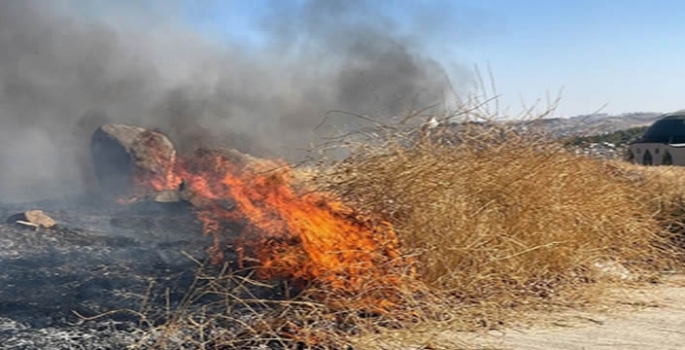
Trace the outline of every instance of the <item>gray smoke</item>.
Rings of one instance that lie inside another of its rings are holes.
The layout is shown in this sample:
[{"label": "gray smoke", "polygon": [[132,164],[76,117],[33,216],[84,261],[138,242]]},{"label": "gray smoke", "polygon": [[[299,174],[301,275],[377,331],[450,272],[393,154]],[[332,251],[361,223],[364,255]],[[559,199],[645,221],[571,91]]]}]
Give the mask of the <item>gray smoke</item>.
[{"label": "gray smoke", "polygon": [[107,122],[131,123],[160,130],[170,135],[180,149],[189,150],[200,146],[221,145],[260,155],[283,157],[292,160],[302,158],[306,148],[324,133],[354,127],[361,120],[340,115],[330,120],[325,128],[314,130],[329,110],[341,110],[383,118],[443,101],[447,74],[439,63],[422,53],[421,40],[383,14],[383,1],[337,1],[273,2],[271,11],[255,22],[255,29],[264,33],[264,40],[258,44],[211,40],[173,19],[173,11],[164,11],[167,2],[149,2],[143,11],[134,2],[119,6],[111,5],[111,11],[121,10],[120,22],[105,19],[88,12],[88,1],[8,1],[0,1],[0,202],[46,197],[86,189],[92,182],[88,149],[90,135],[97,126]]}]

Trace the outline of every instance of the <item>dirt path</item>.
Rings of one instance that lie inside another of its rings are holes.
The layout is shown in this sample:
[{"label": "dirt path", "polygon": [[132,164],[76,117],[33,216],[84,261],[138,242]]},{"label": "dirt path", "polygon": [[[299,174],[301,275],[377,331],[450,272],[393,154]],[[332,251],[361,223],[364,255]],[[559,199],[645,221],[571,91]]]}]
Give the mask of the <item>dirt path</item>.
[{"label": "dirt path", "polygon": [[675,350],[685,349],[685,276],[678,276],[669,279],[667,283],[653,287],[620,292],[616,294],[615,308],[609,313],[570,313],[559,316],[560,321],[550,326],[536,326],[531,328],[511,329],[484,334],[459,334],[461,338],[472,344],[477,344],[487,348],[524,350],[644,350]]}]

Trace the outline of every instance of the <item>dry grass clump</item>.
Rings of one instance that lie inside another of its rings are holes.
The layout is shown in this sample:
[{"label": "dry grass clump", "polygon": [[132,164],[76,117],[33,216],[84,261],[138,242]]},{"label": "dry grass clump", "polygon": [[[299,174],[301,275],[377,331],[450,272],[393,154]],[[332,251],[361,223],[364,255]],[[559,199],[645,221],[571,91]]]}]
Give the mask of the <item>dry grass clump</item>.
[{"label": "dry grass clump", "polygon": [[530,134],[524,135],[501,125],[475,124],[464,129],[438,128],[414,137],[395,133],[371,143],[353,145],[352,156],[320,177],[319,181],[326,190],[333,191],[363,210],[379,214],[393,223],[407,252],[416,256],[420,264],[420,278],[436,290],[445,292],[466,304],[487,304],[505,308],[528,303],[541,298],[560,302],[562,297],[569,298],[568,291],[579,291],[578,285],[615,279],[617,275],[603,272],[595,265],[613,262],[629,267],[635,274],[659,270],[669,258],[664,242],[665,238],[651,203],[646,201],[645,189],[622,177],[601,161],[571,154],[561,146]]},{"label": "dry grass clump", "polygon": [[671,234],[667,242],[669,246],[676,248],[673,269],[684,259],[683,252],[685,248],[685,167],[677,166],[663,166],[653,167],[641,166],[623,162],[612,162],[611,166],[636,187],[640,189],[643,195],[643,201],[649,205],[658,221],[664,230]]}]

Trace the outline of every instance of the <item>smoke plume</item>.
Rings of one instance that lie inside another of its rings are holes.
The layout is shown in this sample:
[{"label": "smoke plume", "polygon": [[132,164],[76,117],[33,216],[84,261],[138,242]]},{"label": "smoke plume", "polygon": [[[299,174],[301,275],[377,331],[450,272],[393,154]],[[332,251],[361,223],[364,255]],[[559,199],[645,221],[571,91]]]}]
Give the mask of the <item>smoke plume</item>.
[{"label": "smoke plume", "polygon": [[[444,100],[447,73],[439,62],[424,54],[420,36],[412,35],[405,24],[390,19],[383,7],[393,2],[375,1],[336,1],[272,2],[271,8],[258,16],[253,24],[255,33],[261,33],[258,40],[249,42],[235,37],[218,40],[191,28],[164,2],[148,2],[144,12],[134,4],[107,5],[109,11],[120,11],[120,17],[102,17],[88,6],[92,1],[0,1],[0,196],[0,202],[33,199],[84,190],[92,179],[88,149],[91,132],[106,122],[130,123],[161,130],[169,135],[181,150],[210,145],[223,145],[247,152],[296,160],[303,157],[305,149],[325,132],[355,127],[359,119],[341,115],[331,119],[327,128],[314,130],[329,110],[340,110],[382,118],[396,116],[410,109],[427,106]],[[420,20],[413,27],[422,34]]]}]

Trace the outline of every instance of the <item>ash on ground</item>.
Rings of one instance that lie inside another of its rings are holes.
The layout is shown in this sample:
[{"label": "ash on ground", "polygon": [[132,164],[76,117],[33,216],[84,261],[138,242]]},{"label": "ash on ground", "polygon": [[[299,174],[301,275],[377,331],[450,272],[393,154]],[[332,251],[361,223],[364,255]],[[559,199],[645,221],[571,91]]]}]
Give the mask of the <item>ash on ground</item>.
[{"label": "ash on ground", "polygon": [[[16,213],[32,209],[41,209],[58,223],[56,228],[33,230],[11,223],[0,223],[0,348],[9,350],[106,349],[122,349],[150,338],[150,328],[168,321],[169,310],[174,310],[187,300],[201,264],[208,259],[206,252],[213,238],[203,236],[201,227],[191,209],[180,203],[150,203],[131,206],[115,206],[82,199],[65,200],[0,206],[0,217],[6,218]],[[278,298],[283,296],[274,290],[249,290],[251,296]],[[194,300],[197,307],[211,303],[212,295]],[[227,264],[236,258],[230,250],[225,252]],[[218,273],[222,266],[205,267],[211,273]]]}]

